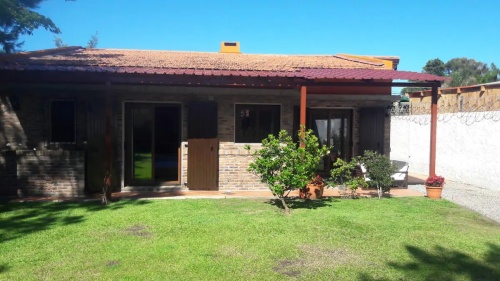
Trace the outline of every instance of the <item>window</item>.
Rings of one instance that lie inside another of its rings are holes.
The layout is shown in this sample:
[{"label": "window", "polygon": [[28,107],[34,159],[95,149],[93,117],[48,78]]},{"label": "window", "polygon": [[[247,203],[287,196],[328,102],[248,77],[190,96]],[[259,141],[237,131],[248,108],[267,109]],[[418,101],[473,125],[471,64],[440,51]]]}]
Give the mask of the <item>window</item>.
[{"label": "window", "polygon": [[75,105],[74,101],[51,101],[51,142],[75,142]]},{"label": "window", "polygon": [[259,143],[270,134],[278,135],[280,128],[280,105],[267,105],[245,104],[240,104],[235,106],[235,142],[240,143]]}]

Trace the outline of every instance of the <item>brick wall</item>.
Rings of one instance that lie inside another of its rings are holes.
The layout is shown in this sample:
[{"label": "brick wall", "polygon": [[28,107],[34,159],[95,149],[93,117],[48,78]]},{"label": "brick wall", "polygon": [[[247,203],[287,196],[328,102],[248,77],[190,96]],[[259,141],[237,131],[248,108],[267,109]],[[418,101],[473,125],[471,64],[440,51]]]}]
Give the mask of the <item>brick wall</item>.
[{"label": "brick wall", "polygon": [[[251,95],[247,90],[240,91],[234,89],[231,95],[225,95],[221,93],[217,93],[217,89],[194,88],[199,91],[190,95],[183,95],[183,99],[187,100],[200,99],[205,99],[211,94],[218,105],[218,136],[220,140],[219,149],[219,190],[256,190],[267,189],[266,185],[262,184],[257,176],[247,171],[248,166],[252,159],[253,152],[261,147],[260,144],[249,144],[251,148],[250,152],[244,149],[245,143],[234,143],[234,105],[240,103],[250,103],[277,104],[281,105],[281,129],[286,129],[290,135],[293,130],[293,107],[299,104],[298,91],[292,90],[273,92],[269,90],[262,91],[254,90],[255,94]],[[353,141],[353,155],[359,155],[359,107],[385,106],[387,102],[382,102],[359,100],[335,100],[335,96],[330,100],[320,97],[313,96],[308,99],[308,107],[323,108],[348,108],[353,109]],[[181,145],[181,185],[186,188],[188,164],[187,158],[188,152],[186,134],[183,134],[183,141]],[[385,131],[385,151],[389,151],[390,139],[389,135],[390,129],[390,118],[386,118]],[[177,98],[167,93],[163,95],[155,95],[154,100],[159,101],[175,100]],[[183,128],[187,129],[187,109],[183,107]],[[149,98],[147,94],[142,94],[142,98]]]},{"label": "brick wall", "polygon": [[27,150],[19,150],[15,151],[4,151],[0,157],[9,165],[4,165],[7,179],[2,179],[0,187],[2,191],[3,195],[16,195],[19,189],[24,196],[54,196],[69,197],[82,196],[84,191],[84,163],[85,155],[84,151],[44,150],[39,151]]},{"label": "brick wall", "polygon": [[219,190],[263,190],[267,189],[267,185],[261,183],[257,175],[251,173],[247,170],[253,158],[253,153],[257,150],[261,148],[261,144],[250,144],[250,150],[245,149],[244,144],[228,142],[220,143],[219,156]]},{"label": "brick wall", "polygon": [[[86,87],[82,86],[55,90],[13,90],[20,99],[20,109],[13,110],[8,99],[8,93],[0,95],[0,150],[38,149],[35,155],[26,154],[20,163],[16,154],[16,167],[23,171],[21,178],[33,178],[25,183],[32,192],[38,191],[49,193],[68,193],[66,187],[73,187],[79,193],[83,170],[79,165],[83,165],[83,156],[77,156],[82,152],[74,151],[75,147],[82,148],[87,136],[87,105],[89,100],[101,97],[107,91],[102,87]],[[240,103],[277,104],[281,106],[281,128],[292,134],[294,106],[299,105],[299,90],[239,89],[191,87],[118,86],[112,86],[111,91],[113,107],[112,130],[114,147],[113,156],[114,175],[122,188],[124,184],[123,177],[123,106],[124,102],[161,102],[181,104],[182,124],[181,169],[181,187],[187,182],[187,148],[183,145],[187,142],[188,112],[188,104],[192,101],[201,101],[214,100],[218,106],[218,137],[220,141],[219,154],[219,186],[221,190],[241,189],[245,190],[262,189],[267,188],[258,181],[258,177],[246,171],[252,156],[243,148],[245,144],[234,143],[234,105]],[[77,145],[62,146],[49,143],[50,129],[50,103],[51,99],[74,99],[77,105]],[[354,155],[359,154],[359,107],[383,106],[388,102],[376,102],[356,97],[316,95],[308,95],[308,107],[317,108],[347,108],[353,110],[353,125],[352,138]],[[50,171],[61,165],[63,171],[67,171],[65,180],[62,173],[43,176],[36,173],[36,163],[41,163]],[[12,161],[7,161],[7,156],[0,156],[0,172],[12,170]],[[385,134],[385,146],[387,152],[390,144],[389,132],[391,119],[387,119]],[[52,154],[52,149],[61,150],[71,156]],[[0,182],[4,186],[13,180],[5,176]],[[250,144],[253,150],[257,149],[261,144]],[[69,165],[76,165],[74,171],[68,170]],[[32,177],[28,174],[29,170],[35,171]],[[16,171],[15,181],[19,181]],[[47,151],[45,155],[40,151]],[[20,143],[21,147],[15,147]],[[11,146],[7,147],[8,142]]]},{"label": "brick wall", "polygon": [[[7,196],[16,196],[20,189],[25,195],[34,196],[38,195],[51,196],[83,196],[85,171],[84,166],[85,154],[83,150],[74,150],[78,147],[82,148],[86,132],[86,106],[81,100],[85,97],[66,91],[48,91],[41,89],[8,89],[0,95],[0,195]],[[71,144],[62,144],[50,143],[50,100],[65,99],[74,100],[76,105],[76,142]]]},{"label": "brick wall", "polygon": [[17,193],[17,164],[16,155],[15,151],[0,151],[0,196],[15,196]]}]

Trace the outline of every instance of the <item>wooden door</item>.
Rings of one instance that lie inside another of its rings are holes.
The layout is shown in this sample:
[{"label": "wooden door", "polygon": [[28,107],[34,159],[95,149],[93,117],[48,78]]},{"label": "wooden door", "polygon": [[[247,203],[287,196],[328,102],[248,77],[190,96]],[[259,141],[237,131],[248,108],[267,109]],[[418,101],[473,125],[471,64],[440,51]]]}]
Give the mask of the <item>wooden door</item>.
[{"label": "wooden door", "polygon": [[188,187],[192,190],[218,190],[218,153],[219,141],[215,138],[210,139],[188,139]]},{"label": "wooden door", "polygon": [[363,154],[364,150],[371,150],[383,154],[384,150],[385,110],[384,108],[360,108],[359,144],[359,154]]},{"label": "wooden door", "polygon": [[85,166],[85,191],[88,193],[92,193],[101,192],[105,173],[104,160],[105,127],[104,100],[93,98],[88,101],[87,124],[87,142]]},{"label": "wooden door", "polygon": [[197,102],[189,104],[188,108],[189,112],[188,117],[188,167],[187,184],[189,189],[194,190],[218,190],[218,179],[219,161],[218,157],[219,141],[217,138],[217,106],[215,102]]}]

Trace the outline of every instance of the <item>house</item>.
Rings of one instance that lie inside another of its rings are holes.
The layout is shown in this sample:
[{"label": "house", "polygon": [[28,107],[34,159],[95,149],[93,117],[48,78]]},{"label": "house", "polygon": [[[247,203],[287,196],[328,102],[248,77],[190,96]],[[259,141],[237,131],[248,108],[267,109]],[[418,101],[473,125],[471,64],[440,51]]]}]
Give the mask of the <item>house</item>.
[{"label": "house", "polygon": [[[398,58],[345,55],[261,55],[241,53],[238,42],[222,42],[220,52],[193,52],[99,49],[69,47],[0,56],[0,193],[13,196],[18,190],[31,195],[77,196],[100,191],[105,173],[110,172],[114,191],[183,189],[230,190],[266,189],[256,176],[246,171],[252,154],[260,145],[260,139],[283,128],[294,136],[302,124],[314,130],[322,143],[335,146],[332,155],[319,164],[319,169],[327,170],[336,156],[347,159],[367,149],[375,150],[388,155],[390,148],[390,120],[386,112],[395,97],[391,95],[391,86],[425,86],[437,88],[444,78],[431,75],[397,70]],[[394,82],[395,78],[413,82]]]},{"label": "house", "polygon": [[[440,113],[473,112],[496,111],[500,110],[500,81],[489,83],[447,88],[441,88],[438,90],[439,98],[438,104]],[[408,93],[409,98],[412,111],[413,114],[428,114],[428,105],[430,104],[431,96],[431,90],[421,91]]]}]

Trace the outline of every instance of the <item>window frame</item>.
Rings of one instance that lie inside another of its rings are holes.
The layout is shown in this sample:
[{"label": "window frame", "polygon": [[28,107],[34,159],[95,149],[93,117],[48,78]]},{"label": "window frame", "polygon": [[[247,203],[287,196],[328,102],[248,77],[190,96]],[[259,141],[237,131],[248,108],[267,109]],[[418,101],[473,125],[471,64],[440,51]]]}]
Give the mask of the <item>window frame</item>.
[{"label": "window frame", "polygon": [[[50,136],[49,134],[50,143],[62,143],[75,144],[76,142],[77,119],[77,108],[76,101],[72,99],[52,99],[54,100],[50,100],[49,111],[49,120]],[[54,134],[53,113],[54,103],[56,103],[57,102],[71,102],[73,106],[73,140],[71,141],[54,141]]]},{"label": "window frame", "polygon": [[239,112],[237,112],[237,107],[240,106],[250,106],[254,107],[267,106],[278,106],[279,119],[278,122],[279,127],[277,131],[278,133],[282,128],[282,112],[283,108],[282,104],[278,103],[234,103],[233,114],[234,112],[234,127],[233,131],[234,139],[234,143],[245,143],[249,144],[256,143],[260,143],[260,140],[259,142],[255,142],[243,141],[237,139],[237,116],[239,116]]}]

